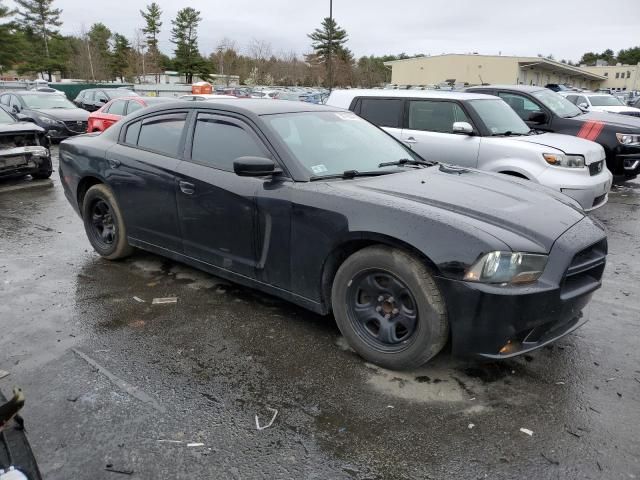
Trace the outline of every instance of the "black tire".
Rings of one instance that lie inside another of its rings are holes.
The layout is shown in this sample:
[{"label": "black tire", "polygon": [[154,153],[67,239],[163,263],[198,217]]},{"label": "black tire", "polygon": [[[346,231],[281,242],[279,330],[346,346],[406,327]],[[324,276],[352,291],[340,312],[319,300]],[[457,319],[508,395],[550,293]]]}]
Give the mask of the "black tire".
[{"label": "black tire", "polygon": [[46,179],[50,178],[53,172],[53,170],[43,170],[45,171],[40,171],[31,175],[33,179]]},{"label": "black tire", "polygon": [[381,245],[368,247],[358,251],[346,259],[337,272],[332,287],[332,306],[337,325],[351,347],[367,361],[392,370],[400,370],[418,367],[436,355],[447,343],[449,328],[444,300],[427,267],[421,260],[401,250]]},{"label": "black tire", "polygon": [[126,229],[121,211],[114,195],[110,188],[103,184],[98,184],[91,187],[86,193],[82,204],[82,208],[85,230],[89,240],[96,252],[106,259],[113,260],[125,258],[133,252],[133,248],[128,244]]}]

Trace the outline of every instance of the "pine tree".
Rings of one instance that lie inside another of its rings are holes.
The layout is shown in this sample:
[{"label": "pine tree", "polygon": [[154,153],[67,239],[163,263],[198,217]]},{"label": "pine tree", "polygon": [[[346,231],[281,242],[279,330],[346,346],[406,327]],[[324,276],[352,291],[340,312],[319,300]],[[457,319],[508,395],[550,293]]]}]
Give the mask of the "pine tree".
[{"label": "pine tree", "polygon": [[13,21],[3,21],[10,19],[15,12],[0,4],[0,73],[14,66],[20,57],[21,45],[23,38],[16,25]]},{"label": "pine tree", "polygon": [[128,72],[130,65],[131,53],[132,49],[129,40],[121,34],[115,33],[113,36],[114,45],[111,65],[112,69],[112,74],[123,82],[125,76]]},{"label": "pine tree", "polygon": [[40,40],[41,46],[34,54],[34,67],[47,72],[50,82],[52,79],[52,69],[56,64],[63,63],[63,59],[57,58],[53,58],[50,46],[51,39],[59,33],[56,28],[62,25],[60,18],[62,11],[61,9],[53,8],[53,0],[14,0],[21,7],[18,11],[19,21],[28,32],[31,38]]},{"label": "pine tree", "polygon": [[162,11],[156,2],[153,2],[146,6],[146,11],[140,10],[140,13],[146,22],[146,26],[142,30],[145,36],[146,43],[151,63],[150,67],[153,68],[156,75],[156,83],[159,82],[159,72],[157,71],[160,66],[159,63],[160,53],[158,47],[158,41],[157,37],[160,31],[162,24],[161,20]]},{"label": "pine tree", "polygon": [[112,57],[109,42],[113,33],[104,24],[99,22],[92,25],[87,35],[90,48],[95,78],[99,80],[108,80],[112,78],[111,69]]},{"label": "pine tree", "polygon": [[[308,36],[312,41],[315,59],[324,66],[328,76],[332,78],[332,71],[337,59],[342,63],[353,60],[351,52],[344,46],[348,40],[348,35],[346,31],[338,26],[334,19],[327,17],[322,21],[321,28],[315,30]],[[333,79],[329,78],[328,85],[331,89],[333,83]]]},{"label": "pine tree", "polygon": [[176,18],[172,22],[173,27],[171,31],[172,35],[171,42],[176,45],[174,52],[175,56],[174,63],[176,69],[181,73],[185,75],[186,83],[192,83],[194,73],[201,73],[206,74],[206,65],[198,51],[198,44],[197,29],[201,19],[200,12],[190,7],[186,7],[178,11]]}]

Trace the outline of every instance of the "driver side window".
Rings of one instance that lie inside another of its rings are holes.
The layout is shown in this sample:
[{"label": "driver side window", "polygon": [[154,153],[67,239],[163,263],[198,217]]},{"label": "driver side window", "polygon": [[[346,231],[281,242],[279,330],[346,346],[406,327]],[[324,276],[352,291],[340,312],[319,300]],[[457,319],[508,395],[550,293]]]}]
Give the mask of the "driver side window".
[{"label": "driver side window", "polygon": [[97,104],[98,103],[107,103],[108,101],[108,99],[106,95],[102,92],[96,92],[95,99]]},{"label": "driver side window", "polygon": [[529,120],[531,114],[538,113],[543,111],[540,106],[524,96],[512,93],[500,92],[498,95],[525,121]]}]

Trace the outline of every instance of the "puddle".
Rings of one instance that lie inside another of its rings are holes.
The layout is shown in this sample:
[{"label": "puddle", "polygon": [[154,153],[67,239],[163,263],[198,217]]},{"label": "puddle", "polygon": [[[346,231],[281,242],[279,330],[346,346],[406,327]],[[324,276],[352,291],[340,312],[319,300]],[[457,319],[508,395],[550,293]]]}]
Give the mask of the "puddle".
[{"label": "puddle", "polygon": [[399,398],[415,402],[460,402],[469,400],[469,395],[462,386],[451,377],[451,370],[437,367],[423,367],[417,370],[406,372],[391,371],[367,364],[370,374],[366,384],[381,392]]}]

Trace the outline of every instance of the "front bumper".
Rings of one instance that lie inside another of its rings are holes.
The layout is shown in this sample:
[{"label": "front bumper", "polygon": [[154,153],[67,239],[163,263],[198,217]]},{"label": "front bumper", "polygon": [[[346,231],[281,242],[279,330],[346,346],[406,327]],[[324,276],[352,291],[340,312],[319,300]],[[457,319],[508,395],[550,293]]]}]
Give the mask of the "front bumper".
[{"label": "front bumper", "polygon": [[543,276],[533,285],[520,287],[492,285],[448,279],[441,277],[436,279],[446,301],[451,330],[452,350],[455,355],[469,355],[495,359],[507,358],[537,349],[558,339],[582,325],[589,317],[583,313],[593,294],[601,285],[601,279],[605,264],[606,248],[606,238],[603,231],[586,218],[571,228],[557,240],[553,247]]},{"label": "front bumper", "polygon": [[537,179],[540,183],[553,188],[577,201],[581,206],[584,211],[589,211],[594,210],[606,204],[608,200],[608,193],[611,187],[613,180],[613,175],[605,168],[598,174],[591,176],[585,168],[578,171],[550,167]]},{"label": "front bumper", "polygon": [[52,169],[51,156],[48,148],[41,146],[28,146],[24,147],[16,147],[0,150],[0,178],[19,175],[26,175],[35,173],[51,171]]}]

